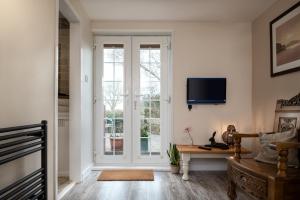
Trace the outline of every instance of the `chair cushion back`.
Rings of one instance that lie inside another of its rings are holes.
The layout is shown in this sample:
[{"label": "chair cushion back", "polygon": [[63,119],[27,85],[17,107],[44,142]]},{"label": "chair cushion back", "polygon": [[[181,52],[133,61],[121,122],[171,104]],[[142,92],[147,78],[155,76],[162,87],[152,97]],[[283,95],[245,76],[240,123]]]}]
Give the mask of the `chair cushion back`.
[{"label": "chair cushion back", "polygon": [[[295,129],[291,129],[287,131],[273,133],[271,134],[261,133],[259,138],[261,146],[261,150],[255,158],[255,160],[271,164],[277,164],[278,155],[278,151],[270,147],[269,144],[273,142],[297,142],[298,140],[297,130]],[[297,149],[291,149],[289,150],[288,159],[288,165],[293,166],[299,166],[298,151]]]}]

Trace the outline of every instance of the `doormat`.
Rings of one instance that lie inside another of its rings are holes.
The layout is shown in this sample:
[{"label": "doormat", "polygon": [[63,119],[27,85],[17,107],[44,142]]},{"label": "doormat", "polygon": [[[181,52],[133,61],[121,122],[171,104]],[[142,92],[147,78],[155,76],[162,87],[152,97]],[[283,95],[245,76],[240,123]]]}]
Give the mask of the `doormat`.
[{"label": "doormat", "polygon": [[101,181],[154,181],[154,175],[153,170],[103,170],[96,180]]}]

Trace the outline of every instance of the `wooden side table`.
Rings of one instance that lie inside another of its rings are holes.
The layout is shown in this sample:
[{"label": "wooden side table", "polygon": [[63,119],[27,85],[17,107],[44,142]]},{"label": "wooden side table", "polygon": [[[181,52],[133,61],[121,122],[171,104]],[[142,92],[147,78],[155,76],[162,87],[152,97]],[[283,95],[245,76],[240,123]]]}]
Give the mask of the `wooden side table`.
[{"label": "wooden side table", "polygon": [[[226,150],[224,150],[217,148],[212,148],[212,150],[206,150],[198,148],[198,145],[179,145],[178,143],[177,148],[181,155],[182,163],[183,174],[182,179],[185,180],[189,180],[189,174],[188,176],[189,168],[189,163],[192,156],[192,155],[197,155],[197,158],[225,158],[229,156],[234,154],[234,148],[232,147]],[[241,153],[244,154],[248,154],[252,152],[244,148],[241,148]]]}]

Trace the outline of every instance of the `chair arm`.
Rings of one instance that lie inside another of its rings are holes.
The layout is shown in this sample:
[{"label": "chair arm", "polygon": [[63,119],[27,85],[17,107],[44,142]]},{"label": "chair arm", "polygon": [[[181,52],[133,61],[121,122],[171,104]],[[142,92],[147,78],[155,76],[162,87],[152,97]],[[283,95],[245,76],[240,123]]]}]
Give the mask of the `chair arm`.
[{"label": "chair arm", "polygon": [[274,149],[280,150],[285,149],[290,149],[294,148],[295,149],[300,148],[300,143],[294,142],[274,142],[270,144],[270,148],[271,147]]},{"label": "chair arm", "polygon": [[277,166],[278,172],[277,170],[277,175],[281,177],[285,177],[286,176],[286,172],[288,167],[287,163],[288,161],[288,150],[292,148],[300,148],[300,143],[294,142],[274,142],[269,145],[272,149],[276,149],[278,152],[278,161]]},{"label": "chair arm", "polygon": [[235,133],[233,134],[234,148],[234,158],[237,159],[241,159],[241,139],[244,138],[248,138],[257,137],[260,135],[256,133],[244,133],[246,134],[239,133]]}]

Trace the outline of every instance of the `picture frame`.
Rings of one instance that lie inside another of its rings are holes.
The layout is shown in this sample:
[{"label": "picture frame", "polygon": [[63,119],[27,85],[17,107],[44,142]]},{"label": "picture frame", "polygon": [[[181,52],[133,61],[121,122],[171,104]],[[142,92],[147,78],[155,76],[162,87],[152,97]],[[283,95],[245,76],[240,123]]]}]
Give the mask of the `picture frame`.
[{"label": "picture frame", "polygon": [[271,77],[273,77],[293,72],[300,70],[300,1],[286,11],[270,22],[270,49],[271,57],[270,55],[271,61]]}]

